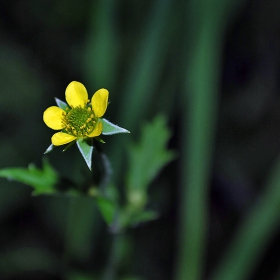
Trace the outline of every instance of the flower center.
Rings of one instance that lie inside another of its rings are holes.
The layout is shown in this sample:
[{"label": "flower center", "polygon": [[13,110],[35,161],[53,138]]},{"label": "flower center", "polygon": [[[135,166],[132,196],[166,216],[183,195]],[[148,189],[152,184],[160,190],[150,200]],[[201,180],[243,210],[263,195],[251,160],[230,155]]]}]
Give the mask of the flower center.
[{"label": "flower center", "polygon": [[90,107],[84,108],[78,107],[71,108],[69,112],[65,114],[63,121],[62,121],[65,126],[64,131],[69,134],[78,137],[85,137],[89,135],[94,129],[97,122],[97,119],[96,119],[94,114]]}]

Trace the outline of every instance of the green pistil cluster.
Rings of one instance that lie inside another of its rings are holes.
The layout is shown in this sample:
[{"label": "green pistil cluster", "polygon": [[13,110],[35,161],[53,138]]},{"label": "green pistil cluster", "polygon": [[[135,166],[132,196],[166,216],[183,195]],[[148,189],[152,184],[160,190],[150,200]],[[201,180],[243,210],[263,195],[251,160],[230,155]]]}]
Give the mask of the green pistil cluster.
[{"label": "green pistil cluster", "polygon": [[89,135],[94,129],[96,124],[96,119],[94,113],[91,109],[90,107],[83,108],[79,107],[76,107],[66,111],[65,114],[63,121],[64,127],[65,125],[64,131],[69,134],[78,137],[85,137]]}]

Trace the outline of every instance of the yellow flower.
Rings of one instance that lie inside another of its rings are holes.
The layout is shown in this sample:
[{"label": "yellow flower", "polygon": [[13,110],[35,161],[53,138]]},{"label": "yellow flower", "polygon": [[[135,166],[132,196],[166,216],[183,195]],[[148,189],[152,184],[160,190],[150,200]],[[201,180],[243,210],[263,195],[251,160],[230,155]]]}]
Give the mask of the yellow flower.
[{"label": "yellow flower", "polygon": [[86,89],[82,83],[74,81],[67,86],[65,93],[66,100],[69,106],[64,110],[56,106],[52,106],[46,109],[43,115],[43,119],[46,125],[52,129],[61,131],[54,134],[51,139],[52,145],[58,146],[69,143],[77,139],[100,136],[102,129],[102,123],[99,118],[103,116],[107,108],[109,92],[103,88],[96,91],[91,100],[88,100],[88,94]]}]

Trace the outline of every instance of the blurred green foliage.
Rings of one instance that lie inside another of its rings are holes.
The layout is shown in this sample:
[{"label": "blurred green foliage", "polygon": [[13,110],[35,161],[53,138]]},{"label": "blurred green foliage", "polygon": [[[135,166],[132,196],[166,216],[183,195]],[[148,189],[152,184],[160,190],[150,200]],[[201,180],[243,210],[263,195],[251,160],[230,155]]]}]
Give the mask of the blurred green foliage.
[{"label": "blurred green foliage", "polygon": [[143,130],[139,144],[133,144],[130,148],[130,161],[126,185],[127,183],[127,188],[126,192],[129,198],[130,196],[134,197],[135,193],[141,196],[141,192],[146,195],[149,184],[159,172],[162,167],[167,163],[174,158],[174,153],[170,151],[165,150],[167,142],[170,137],[170,132],[165,127],[165,122],[164,117],[160,115],[151,123],[146,125]]},{"label": "blurred green foliage", "polygon": [[[86,191],[70,180],[71,176],[65,180],[59,176],[57,171],[49,164],[46,158],[43,159],[43,164],[42,169],[36,167],[30,164],[28,168],[7,168],[0,170],[0,177],[19,182],[30,186],[34,188],[33,195],[59,195],[68,197],[70,204],[68,223],[65,239],[66,240],[65,249],[66,258],[73,257],[73,252],[75,252],[75,258],[79,257],[80,261],[84,259],[88,256],[88,250],[83,250],[80,241],[85,242],[85,235],[90,236],[93,228],[84,225],[82,231],[79,225],[80,221],[84,221],[83,216],[88,220],[91,216],[90,214],[83,215],[83,210],[86,204],[83,203],[83,207],[77,209],[76,204],[80,207],[81,197],[86,195],[94,197],[91,202],[92,205],[96,204],[104,220],[111,229],[112,233],[118,241],[117,245],[112,244],[112,256],[107,257],[109,260],[108,265],[103,267],[105,279],[113,279],[118,275],[119,267],[118,268],[122,253],[120,253],[127,229],[152,220],[155,220],[158,216],[157,212],[152,210],[146,210],[146,206],[148,201],[148,187],[152,181],[164,166],[166,164],[174,158],[174,153],[166,150],[167,144],[171,133],[166,127],[166,122],[163,116],[158,115],[153,122],[144,126],[141,139],[138,144],[130,145],[130,159],[126,176],[128,177],[126,189],[124,187],[125,197],[125,203],[120,196],[120,191],[115,186],[111,185],[107,186],[102,181],[97,189],[98,182],[92,182],[97,185],[87,186]],[[87,144],[81,140],[77,140],[77,145],[81,153],[89,167],[94,169],[97,163],[91,164],[93,147]],[[127,131],[105,120],[106,128],[105,135],[117,134],[120,132]],[[111,168],[106,161],[103,172],[106,178]],[[105,156],[100,150],[102,158]],[[53,150],[52,146],[47,150]],[[93,223],[87,222],[89,226]],[[90,206],[90,200],[87,205]]]},{"label": "blurred green foliage", "polygon": [[55,186],[58,181],[58,176],[55,170],[45,161],[43,163],[43,168],[41,169],[36,168],[34,165],[29,165],[28,169],[24,168],[8,168],[0,170],[0,176],[8,179],[9,180],[14,180],[25,184],[31,186],[35,189],[32,194],[36,195],[43,194],[51,194],[55,193]]},{"label": "blurred green foliage", "polygon": [[[117,244],[123,253],[119,268],[121,279],[273,279],[279,278],[279,168],[277,161],[280,150],[279,79],[280,60],[279,19],[279,1],[224,1],[220,0],[180,1],[161,0],[145,1],[54,1],[4,1],[0,3],[1,22],[0,27],[0,71],[1,85],[0,108],[0,169],[16,166],[42,177],[47,175],[40,166],[42,155],[50,141],[51,133],[42,122],[42,112],[53,103],[53,97],[64,99],[65,86],[74,79],[86,84],[90,94],[100,87],[109,88],[111,102],[105,117],[132,132],[129,137],[120,135],[104,138],[106,145],[105,151],[112,163],[114,186],[107,187],[116,201],[122,186],[144,185],[151,174],[142,177],[139,170],[132,171],[140,177],[135,184],[127,174],[130,159],[136,162],[141,154],[129,157],[124,149],[139,140],[142,124],[162,112],[174,134],[169,145],[178,152],[178,159],[169,164],[154,180],[148,191],[147,209],[157,210],[145,213],[137,221],[159,217],[154,221],[127,231],[126,237]],[[0,279],[99,279],[107,263],[110,250],[111,236],[92,198],[53,196],[30,197],[31,188],[1,179],[0,198]],[[68,179],[82,190],[94,180],[75,148],[63,153],[55,152],[49,155],[50,163],[64,181],[68,191],[72,186]],[[110,203],[105,202],[105,215],[110,223]],[[31,161],[36,165],[36,169],[24,169]],[[103,169],[96,157],[96,173]],[[150,143],[151,154],[157,150]]]}]

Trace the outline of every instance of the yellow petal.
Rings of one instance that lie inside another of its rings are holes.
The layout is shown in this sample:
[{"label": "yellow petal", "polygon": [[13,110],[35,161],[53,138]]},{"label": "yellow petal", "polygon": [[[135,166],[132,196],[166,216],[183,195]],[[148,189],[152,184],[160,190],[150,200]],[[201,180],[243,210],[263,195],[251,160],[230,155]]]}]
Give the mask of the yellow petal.
[{"label": "yellow petal", "polygon": [[99,120],[95,128],[88,137],[95,137],[100,135],[102,131],[103,125],[102,127],[102,122],[100,121]]},{"label": "yellow petal", "polygon": [[76,139],[77,137],[61,132],[58,132],[56,133],[52,136],[51,141],[53,145],[58,146],[66,144]]},{"label": "yellow petal", "polygon": [[67,103],[73,108],[73,107],[77,107],[79,106],[83,108],[84,108],[88,100],[88,95],[87,91],[85,87],[82,83],[74,81],[67,86],[65,93]]},{"label": "yellow petal", "polygon": [[66,113],[62,109],[56,106],[51,106],[44,111],[43,115],[43,119],[46,125],[51,128],[55,130],[59,130],[64,128],[65,127],[63,123],[62,124],[63,116]]},{"label": "yellow petal", "polygon": [[94,112],[96,117],[102,117],[104,114],[107,108],[108,103],[108,99],[109,93],[107,89],[102,88],[97,91],[96,91],[91,100],[92,106],[92,108]]}]

